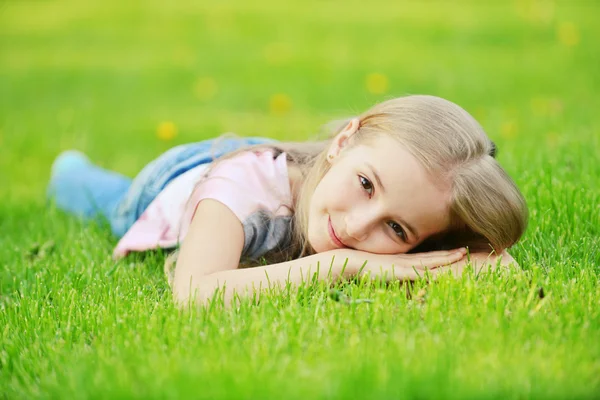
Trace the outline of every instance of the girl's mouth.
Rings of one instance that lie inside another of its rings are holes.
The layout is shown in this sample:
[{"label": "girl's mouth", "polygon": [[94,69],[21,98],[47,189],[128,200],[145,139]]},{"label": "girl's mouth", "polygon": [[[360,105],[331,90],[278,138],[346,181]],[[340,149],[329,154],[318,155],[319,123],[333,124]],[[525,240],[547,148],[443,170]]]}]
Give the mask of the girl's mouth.
[{"label": "girl's mouth", "polygon": [[345,248],[347,247],[336,234],[334,229],[333,228],[330,217],[328,219],[328,231],[330,238],[335,245],[340,248]]}]

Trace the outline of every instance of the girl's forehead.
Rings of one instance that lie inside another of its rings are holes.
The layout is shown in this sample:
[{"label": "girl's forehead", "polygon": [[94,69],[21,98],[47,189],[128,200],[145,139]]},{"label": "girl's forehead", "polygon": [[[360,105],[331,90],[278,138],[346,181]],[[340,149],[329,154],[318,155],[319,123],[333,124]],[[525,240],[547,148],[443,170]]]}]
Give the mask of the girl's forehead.
[{"label": "girl's forehead", "polygon": [[441,173],[435,174],[428,170],[418,158],[414,155],[412,151],[400,141],[389,136],[385,135],[381,135],[361,143],[362,153],[353,160],[356,162],[367,162],[380,167],[385,171],[383,173],[392,173],[396,172],[403,175],[408,175],[414,178],[435,186],[439,189],[445,192],[449,191],[453,184],[445,170]]},{"label": "girl's forehead", "polygon": [[366,161],[377,164],[388,164],[392,166],[405,163],[409,163],[413,166],[418,167],[418,163],[416,159],[400,141],[399,141],[384,135],[380,135],[357,144],[356,149],[361,151],[359,155],[353,160],[357,162]]}]

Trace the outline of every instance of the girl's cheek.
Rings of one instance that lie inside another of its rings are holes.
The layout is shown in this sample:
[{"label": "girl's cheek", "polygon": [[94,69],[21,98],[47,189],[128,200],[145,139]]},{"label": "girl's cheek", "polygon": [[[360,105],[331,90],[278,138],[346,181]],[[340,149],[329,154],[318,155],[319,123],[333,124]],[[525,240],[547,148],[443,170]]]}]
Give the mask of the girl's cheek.
[{"label": "girl's cheek", "polygon": [[367,194],[366,193],[360,182],[358,175],[357,177],[349,182],[349,187],[354,195],[357,196],[364,196]]},{"label": "girl's cheek", "polygon": [[367,195],[366,193],[360,184],[357,177],[357,179],[351,182],[348,186],[348,190],[345,194],[348,201],[354,204],[362,203],[363,200],[367,199]]},{"label": "girl's cheek", "polygon": [[391,238],[383,229],[378,231],[376,243],[380,246],[380,253],[397,254],[401,254],[405,253],[409,250],[406,245],[402,245],[393,240],[392,236]]}]

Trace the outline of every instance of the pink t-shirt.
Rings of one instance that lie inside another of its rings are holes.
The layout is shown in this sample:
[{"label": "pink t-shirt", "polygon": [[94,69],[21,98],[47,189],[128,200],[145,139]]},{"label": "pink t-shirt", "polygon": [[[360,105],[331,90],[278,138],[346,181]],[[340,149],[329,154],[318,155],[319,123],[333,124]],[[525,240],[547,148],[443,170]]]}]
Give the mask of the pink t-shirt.
[{"label": "pink t-shirt", "polygon": [[283,248],[289,245],[291,239],[292,201],[285,153],[276,154],[271,150],[258,152],[247,151],[219,162],[210,170],[211,165],[202,165],[194,168],[177,177],[164,188],[121,239],[114,250],[114,257],[119,258],[131,251],[144,251],[159,248],[173,248],[183,241],[188,230],[197,206],[202,199],[214,199],[227,206],[240,220],[244,228],[245,243],[241,258],[258,259],[268,251]]}]

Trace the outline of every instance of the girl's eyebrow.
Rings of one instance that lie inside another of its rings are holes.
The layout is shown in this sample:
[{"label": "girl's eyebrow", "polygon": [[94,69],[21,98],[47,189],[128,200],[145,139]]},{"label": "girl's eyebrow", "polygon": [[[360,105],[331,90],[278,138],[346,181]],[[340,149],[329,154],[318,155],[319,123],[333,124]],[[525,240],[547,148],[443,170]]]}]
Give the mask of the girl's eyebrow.
[{"label": "girl's eyebrow", "polygon": [[[365,163],[367,166],[371,171],[378,185],[381,189],[382,193],[385,193],[385,189],[380,177],[375,169],[370,163],[366,162]],[[420,237],[416,230],[412,225],[405,221],[401,218],[398,218],[399,222],[407,228],[415,238],[416,241],[420,241]]]}]

